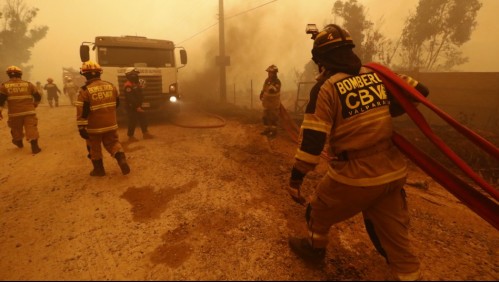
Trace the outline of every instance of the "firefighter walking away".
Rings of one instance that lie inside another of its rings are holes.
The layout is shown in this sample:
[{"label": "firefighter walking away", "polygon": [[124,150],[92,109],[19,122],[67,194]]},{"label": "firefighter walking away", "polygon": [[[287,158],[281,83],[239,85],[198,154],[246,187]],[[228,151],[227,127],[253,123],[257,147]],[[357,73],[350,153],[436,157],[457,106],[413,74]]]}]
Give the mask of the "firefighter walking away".
[{"label": "firefighter walking away", "polygon": [[6,71],[9,80],[0,85],[0,120],[3,120],[2,110],[6,102],[8,106],[8,124],[11,129],[12,143],[19,148],[23,148],[23,139],[24,135],[31,145],[32,154],[38,154],[41,150],[38,144],[39,135],[38,126],[38,119],[35,110],[40,102],[41,96],[35,85],[30,82],[22,80],[22,70],[16,66],[9,66]]},{"label": "firefighter walking away", "polygon": [[116,109],[119,104],[117,88],[112,83],[101,80],[102,69],[99,64],[92,61],[83,62],[80,73],[87,79],[85,85],[81,87],[75,104],[77,115],[77,124],[80,136],[87,141],[87,143],[90,148],[90,157],[93,165],[93,169],[90,173],[91,176],[105,176],[105,171],[103,162],[102,145],[110,155],[116,159],[123,175],[129,174],[130,170],[123,148],[118,137],[118,127],[116,113]]}]

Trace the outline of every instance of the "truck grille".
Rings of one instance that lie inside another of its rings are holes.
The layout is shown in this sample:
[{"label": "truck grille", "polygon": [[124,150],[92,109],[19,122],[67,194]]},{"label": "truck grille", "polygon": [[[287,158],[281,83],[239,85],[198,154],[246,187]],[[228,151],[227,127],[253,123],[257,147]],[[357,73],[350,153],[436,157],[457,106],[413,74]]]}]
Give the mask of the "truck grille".
[{"label": "truck grille", "polygon": [[[166,97],[162,93],[162,83],[161,76],[144,76],[139,78],[146,80],[146,86],[142,91],[142,92],[144,96],[144,101],[149,101],[159,99],[165,99]],[[119,96],[123,96],[124,83],[126,82],[126,77],[124,76],[118,76],[119,89],[120,93],[123,93]]]},{"label": "truck grille", "polygon": [[[144,76],[139,78],[146,80],[146,87],[142,90],[143,96],[143,101],[142,108],[147,112],[153,112],[160,111],[164,110],[168,103],[169,95],[162,93],[162,83],[161,76]],[[123,92],[125,81],[126,83],[126,76],[118,76],[118,80],[120,92],[120,100],[125,102],[125,96]]]}]

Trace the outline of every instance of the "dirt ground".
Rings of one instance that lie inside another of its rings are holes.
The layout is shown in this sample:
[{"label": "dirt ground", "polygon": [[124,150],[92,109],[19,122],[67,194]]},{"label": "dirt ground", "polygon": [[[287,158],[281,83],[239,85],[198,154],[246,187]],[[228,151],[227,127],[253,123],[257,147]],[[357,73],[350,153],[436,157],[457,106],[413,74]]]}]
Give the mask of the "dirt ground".
[{"label": "dirt ground", "polygon": [[[194,110],[187,106],[174,121],[151,121],[150,131],[156,138],[144,141],[139,131],[135,132],[140,141],[124,145],[132,173],[123,177],[116,162],[108,154],[104,154],[105,177],[90,177],[91,163],[87,158],[85,146],[76,129],[74,108],[66,105],[51,109],[45,104],[38,108],[41,153],[33,156],[27,143],[21,150],[12,144],[5,117],[0,124],[0,280],[393,280],[384,259],[375,251],[364,228],[360,215],[333,227],[325,266],[321,268],[307,266],[289,250],[287,236],[305,233],[304,208],[291,200],[285,190],[297,145],[281,130],[275,139],[269,139],[259,134],[262,128],[258,111],[223,110],[212,113]],[[499,232],[412,164],[406,189],[410,206],[413,244],[421,260],[424,280],[499,280]],[[304,193],[309,195],[326,170],[325,162],[305,178]],[[126,129],[122,126],[119,131],[121,140],[126,141]]]}]

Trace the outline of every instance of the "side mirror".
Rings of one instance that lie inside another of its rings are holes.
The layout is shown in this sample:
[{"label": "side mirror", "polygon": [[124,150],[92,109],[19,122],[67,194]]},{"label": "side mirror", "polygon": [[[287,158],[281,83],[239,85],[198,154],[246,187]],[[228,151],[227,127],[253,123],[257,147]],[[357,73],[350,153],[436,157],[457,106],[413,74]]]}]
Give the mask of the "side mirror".
[{"label": "side mirror", "polygon": [[80,45],[80,51],[79,49],[81,62],[84,62],[89,61],[90,57],[90,47],[87,45]]},{"label": "side mirror", "polygon": [[183,49],[181,49],[180,52],[180,58],[181,64],[186,65],[187,63],[187,54],[185,50]]}]

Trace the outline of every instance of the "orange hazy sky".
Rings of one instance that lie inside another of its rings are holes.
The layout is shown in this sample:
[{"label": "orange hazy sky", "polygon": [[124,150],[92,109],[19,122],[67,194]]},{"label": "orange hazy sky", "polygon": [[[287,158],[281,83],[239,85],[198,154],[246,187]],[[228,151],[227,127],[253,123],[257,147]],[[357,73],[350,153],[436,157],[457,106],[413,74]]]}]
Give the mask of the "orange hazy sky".
[{"label": "orange hazy sky", "polygon": [[[200,66],[201,61],[205,60],[203,53],[203,46],[209,38],[217,38],[218,0],[74,0],[67,1],[55,0],[24,0],[28,7],[39,7],[39,13],[32,25],[47,25],[49,29],[47,36],[32,49],[32,60],[28,63],[34,66],[31,80],[45,81],[48,76],[53,77],[57,83],[61,84],[61,67],[70,67],[79,68],[80,64],[78,49],[82,41],[93,41],[96,35],[138,35],[153,38],[169,39],[186,48],[189,55],[188,67],[192,69]],[[304,31],[306,23],[317,23],[320,28],[324,23],[333,21],[331,11],[334,0],[224,0],[226,25],[237,24],[244,26],[245,21],[262,19],[268,28],[262,28],[261,32],[268,32],[268,39],[260,43],[269,45],[268,52],[275,53],[276,59],[274,63],[300,69],[310,58],[311,41]],[[478,25],[469,42],[461,48],[470,61],[457,69],[461,71],[494,72],[499,71],[499,58],[497,54],[499,47],[499,39],[496,32],[499,28],[499,21],[496,14],[499,9],[499,0],[482,0],[483,6],[477,17]],[[418,0],[359,0],[367,9],[368,19],[376,23],[382,23],[380,30],[386,33],[388,38],[398,38],[402,29],[403,22],[410,12],[415,11]],[[264,62],[256,69],[260,70],[270,62]]]}]

